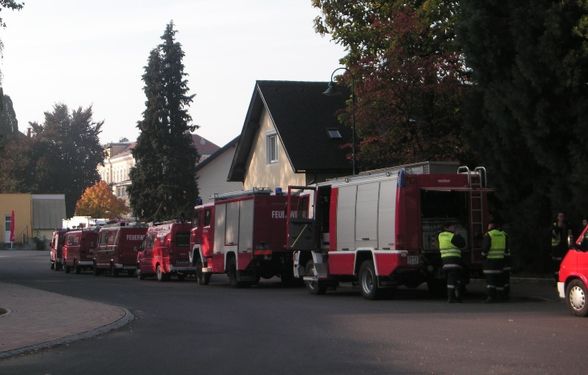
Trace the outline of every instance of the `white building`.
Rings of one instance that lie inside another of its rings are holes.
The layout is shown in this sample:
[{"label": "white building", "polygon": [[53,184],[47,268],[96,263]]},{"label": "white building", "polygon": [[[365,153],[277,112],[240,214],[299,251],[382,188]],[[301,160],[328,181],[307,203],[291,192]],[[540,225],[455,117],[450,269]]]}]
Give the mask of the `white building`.
[{"label": "white building", "polygon": [[220,194],[243,190],[243,182],[233,182],[227,181],[228,174],[239,138],[238,136],[206,159],[198,164],[196,168],[198,183],[199,195],[203,203],[211,202],[214,194]]},{"label": "white building", "polygon": [[[118,143],[110,143],[104,146],[105,152],[105,158],[102,165],[98,165],[98,171],[100,178],[111,186],[114,194],[129,204],[129,198],[127,192],[127,188],[131,183],[129,176],[131,168],[135,165],[135,161],[132,155],[132,150],[137,142],[120,142]],[[199,162],[202,162],[218,150],[221,149],[217,145],[198,135],[192,133],[193,144],[200,156]]]}]

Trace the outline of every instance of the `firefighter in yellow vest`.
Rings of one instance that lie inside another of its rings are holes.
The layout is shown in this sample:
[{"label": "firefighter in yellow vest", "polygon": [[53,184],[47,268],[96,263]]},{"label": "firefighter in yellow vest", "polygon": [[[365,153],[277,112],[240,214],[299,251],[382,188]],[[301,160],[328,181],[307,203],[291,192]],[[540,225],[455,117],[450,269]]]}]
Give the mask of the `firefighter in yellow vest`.
[{"label": "firefighter in yellow vest", "polygon": [[510,291],[510,287],[504,278],[505,257],[509,256],[508,247],[508,237],[496,219],[488,225],[488,231],[484,236],[482,246],[482,257],[484,258],[483,271],[486,278],[487,286],[487,297],[486,302],[493,302],[499,298],[507,298],[505,287]]},{"label": "firefighter in yellow vest", "polygon": [[438,241],[441,258],[443,266],[443,270],[447,278],[447,289],[448,301],[449,303],[460,302],[462,301],[461,293],[463,281],[463,274],[462,255],[461,248],[465,247],[465,239],[460,235],[455,233],[455,225],[451,224],[446,224],[438,236]]}]

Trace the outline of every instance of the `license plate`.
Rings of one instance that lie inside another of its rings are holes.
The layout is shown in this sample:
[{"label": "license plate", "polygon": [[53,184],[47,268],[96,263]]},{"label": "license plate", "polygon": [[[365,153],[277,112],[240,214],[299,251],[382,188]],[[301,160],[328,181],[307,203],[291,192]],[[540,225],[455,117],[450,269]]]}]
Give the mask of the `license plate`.
[{"label": "license plate", "polygon": [[419,256],[408,256],[407,259],[407,264],[410,265],[418,265],[419,263]]}]

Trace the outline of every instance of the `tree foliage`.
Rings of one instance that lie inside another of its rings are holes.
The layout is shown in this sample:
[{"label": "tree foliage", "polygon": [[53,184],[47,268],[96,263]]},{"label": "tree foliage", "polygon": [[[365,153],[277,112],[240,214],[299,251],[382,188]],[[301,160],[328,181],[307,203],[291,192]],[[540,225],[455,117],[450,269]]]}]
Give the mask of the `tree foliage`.
[{"label": "tree foliage", "polygon": [[525,252],[528,260],[535,258],[533,254],[549,243],[546,237],[551,213],[561,210],[567,211],[575,222],[588,213],[588,181],[585,177],[588,171],[588,147],[583,139],[588,130],[588,11],[586,1],[571,1],[557,2],[545,0],[476,1],[463,0],[459,25],[459,39],[464,48],[468,66],[472,68],[475,91],[468,102],[467,119],[471,142],[477,145],[478,156],[483,163],[489,166],[498,195],[503,204],[503,215],[514,225],[515,243],[524,244],[520,251]]},{"label": "tree foliage", "polygon": [[[20,1],[12,0],[0,0],[0,12],[5,9],[14,10],[20,10],[24,7],[24,2]],[[0,27],[5,27],[6,25],[3,19],[3,18],[0,17]]]},{"label": "tree foliage", "polygon": [[76,215],[85,216],[90,216],[96,218],[102,218],[115,219],[120,218],[130,211],[123,200],[116,197],[107,183],[101,180],[86,189],[76,204],[75,213]]},{"label": "tree foliage", "polygon": [[97,165],[103,161],[104,153],[98,138],[103,122],[94,122],[92,118],[92,107],[84,109],[80,107],[70,113],[68,107],[63,104],[56,104],[51,112],[45,112],[45,121],[41,124],[31,121],[33,149],[31,154],[35,184],[34,190],[45,193],[64,193],[66,200],[66,212],[68,216],[73,215],[76,203],[82,194],[85,188],[95,183],[99,178],[97,171]]},{"label": "tree foliage", "polygon": [[[315,29],[322,34],[329,34],[338,43],[346,47],[347,55],[341,60],[350,71],[342,79],[348,84],[355,80],[357,133],[360,139],[359,150],[360,163],[363,168],[378,167],[407,162],[437,159],[462,159],[466,153],[462,139],[462,102],[468,77],[454,33],[457,5],[456,1],[405,1],[365,0],[350,2],[335,0],[314,0],[313,5],[322,11],[322,16],[315,20]],[[342,119],[349,124],[352,109],[350,104]]]},{"label": "tree foliage", "polygon": [[188,94],[189,90],[183,63],[184,52],[175,38],[176,31],[172,22],[167,25],[160,44],[150,53],[143,77],[146,100],[143,118],[137,125],[140,131],[136,146],[132,151],[136,163],[130,173],[131,185],[128,191],[134,215],[144,220],[159,220],[177,218],[182,216],[189,217],[198,193],[195,175],[195,166],[199,155],[193,146],[190,132],[194,130],[188,110],[189,106],[193,100],[193,95]]},{"label": "tree foliage", "polygon": [[0,87],[0,140],[7,138],[9,138],[14,135],[18,132],[18,123],[11,98],[7,95],[3,95],[2,89]]}]

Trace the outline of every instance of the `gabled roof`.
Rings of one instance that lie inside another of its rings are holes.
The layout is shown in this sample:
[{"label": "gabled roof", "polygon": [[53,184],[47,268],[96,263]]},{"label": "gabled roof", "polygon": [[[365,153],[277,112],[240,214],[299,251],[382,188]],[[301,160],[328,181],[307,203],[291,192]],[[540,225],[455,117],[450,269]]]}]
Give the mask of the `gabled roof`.
[{"label": "gabled roof", "polygon": [[197,164],[196,168],[196,172],[197,171],[201,169],[209,163],[221,155],[227,150],[237,144],[238,140],[239,140],[239,136],[238,136],[232,140],[212,154],[207,158],[201,162]]},{"label": "gabled roof", "polygon": [[[275,126],[278,135],[294,170],[300,172],[344,173],[351,170],[351,162],[347,158],[348,151],[341,146],[350,143],[351,130],[339,123],[337,119],[338,112],[345,108],[346,95],[329,97],[322,94],[328,86],[328,82],[272,81],[257,81],[254,90],[235,154],[229,173],[228,181],[244,181],[247,164],[260,124],[261,113],[266,109]],[[342,134],[342,139],[330,139],[328,129],[336,129]]]},{"label": "gabled roof", "polygon": [[[213,154],[220,149],[220,147],[206,139],[196,134],[191,134],[192,139],[192,143],[198,152],[200,156],[205,155],[209,155]],[[110,143],[105,146],[105,148],[112,147],[113,153],[111,154],[111,158],[120,158],[130,154],[136,145],[136,142],[125,143]]]}]

